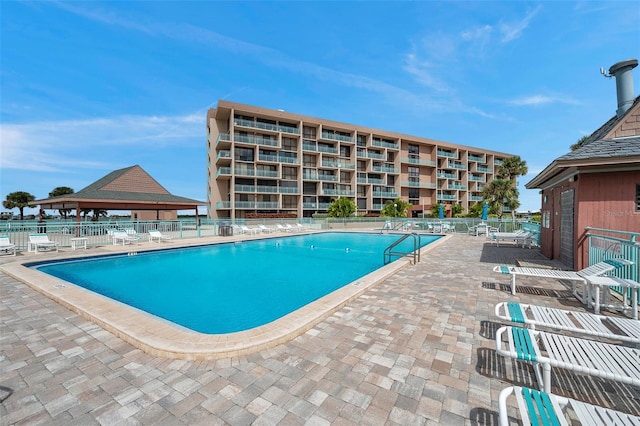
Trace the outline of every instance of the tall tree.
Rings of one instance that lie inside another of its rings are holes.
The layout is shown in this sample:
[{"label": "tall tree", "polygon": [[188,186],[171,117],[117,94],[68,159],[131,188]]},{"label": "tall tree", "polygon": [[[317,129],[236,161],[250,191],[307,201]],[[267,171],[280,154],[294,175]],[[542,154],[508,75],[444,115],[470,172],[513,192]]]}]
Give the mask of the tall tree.
[{"label": "tall tree", "polygon": [[[496,212],[500,220],[504,212],[504,208],[505,206],[509,207],[515,205],[514,199],[516,203],[519,196],[517,189],[511,180],[503,179],[495,179],[484,187],[483,194],[484,199],[489,205],[491,210]],[[512,210],[512,215],[515,215],[515,210]]]},{"label": "tall tree", "polygon": [[27,192],[20,191],[14,192],[7,195],[5,201],[3,201],[3,206],[8,209],[18,208],[20,213],[20,220],[23,220],[24,216],[24,208],[28,206],[30,202],[35,201],[35,196]]},{"label": "tall tree", "polygon": [[355,203],[352,199],[344,197],[339,197],[330,204],[327,212],[329,217],[340,218],[345,218],[350,216],[356,211],[356,207]]},{"label": "tall tree", "polygon": [[[503,160],[502,164],[497,168],[496,175],[498,179],[510,182],[512,187],[511,191],[506,191],[503,201],[502,206],[504,209],[505,206],[509,208],[511,212],[512,218],[515,218],[516,209],[521,205],[518,199],[519,193],[517,189],[517,177],[528,174],[528,165],[518,156],[513,156]],[[500,216],[501,218],[503,209],[500,209]],[[505,185],[502,183],[498,184],[498,186]]]},{"label": "tall tree", "polygon": [[[55,187],[49,194],[50,199],[51,198],[75,193],[73,189],[69,187]],[[62,217],[66,220],[68,215],[71,211],[71,209],[59,209],[59,212]]]},{"label": "tall tree", "polygon": [[381,211],[382,216],[389,217],[406,217],[408,209],[412,206],[412,204],[404,201],[400,198],[396,198],[395,200],[387,200],[384,206]]},{"label": "tall tree", "polygon": [[526,162],[521,159],[520,156],[515,156],[513,157],[505,158],[500,166],[498,166],[497,175],[498,179],[512,180],[520,176],[526,175],[528,172],[528,168]]}]

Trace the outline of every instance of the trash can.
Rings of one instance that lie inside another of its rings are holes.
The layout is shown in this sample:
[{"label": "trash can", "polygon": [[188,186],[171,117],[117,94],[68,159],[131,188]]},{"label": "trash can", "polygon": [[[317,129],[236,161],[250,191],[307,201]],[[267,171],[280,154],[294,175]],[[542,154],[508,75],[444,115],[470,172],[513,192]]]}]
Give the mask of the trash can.
[{"label": "trash can", "polygon": [[229,222],[221,222],[219,226],[218,233],[219,236],[232,236],[233,234],[233,229]]}]

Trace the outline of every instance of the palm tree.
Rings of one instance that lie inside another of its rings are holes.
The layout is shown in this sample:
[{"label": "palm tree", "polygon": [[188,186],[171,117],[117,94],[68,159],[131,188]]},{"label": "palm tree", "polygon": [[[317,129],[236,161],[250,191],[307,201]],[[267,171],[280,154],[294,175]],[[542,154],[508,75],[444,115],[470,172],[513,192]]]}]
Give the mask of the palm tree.
[{"label": "palm tree", "polygon": [[384,206],[381,211],[382,216],[389,217],[407,217],[407,210],[413,205],[404,201],[400,198],[398,198],[394,200],[387,200]]},{"label": "palm tree", "polygon": [[511,180],[519,176],[523,176],[528,173],[528,169],[526,161],[521,160],[520,156],[515,156],[513,157],[505,158],[500,166],[498,166],[497,175],[498,179]]},{"label": "palm tree", "polygon": [[511,211],[513,216],[515,216],[516,203],[519,205],[517,199],[519,194],[517,189],[511,180],[503,179],[495,179],[485,186],[483,193],[484,200],[488,203],[491,210],[496,211],[499,219],[501,219],[504,211],[504,206],[515,206]]},{"label": "palm tree", "polygon": [[3,206],[10,210],[14,208],[18,208],[20,213],[20,220],[23,220],[24,216],[24,208],[28,206],[31,202],[35,200],[35,196],[27,192],[19,191],[17,192],[9,193],[6,197],[5,201],[3,201]]},{"label": "palm tree", "polygon": [[[515,218],[516,209],[520,206],[520,202],[518,200],[519,193],[517,189],[517,177],[525,175],[528,173],[528,168],[526,162],[521,159],[520,156],[513,156],[503,160],[502,164],[498,167],[496,172],[497,180],[503,180],[511,183],[512,189],[511,191],[507,191],[503,199],[502,206],[508,206],[511,212],[512,218]],[[500,218],[502,215],[502,208],[500,211]],[[501,183],[500,185],[505,185]]]},{"label": "palm tree", "polygon": [[[57,197],[74,193],[73,189],[69,187],[55,187],[49,194],[49,198]],[[66,220],[67,219],[67,215],[71,212],[71,209],[59,209],[59,212],[62,217]]]}]

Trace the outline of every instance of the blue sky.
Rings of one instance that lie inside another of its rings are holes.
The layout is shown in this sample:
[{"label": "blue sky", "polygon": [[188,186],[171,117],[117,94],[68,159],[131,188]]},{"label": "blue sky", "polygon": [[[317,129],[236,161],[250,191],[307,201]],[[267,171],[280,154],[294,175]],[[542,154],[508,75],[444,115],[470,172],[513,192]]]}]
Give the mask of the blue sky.
[{"label": "blue sky", "polygon": [[[519,179],[521,210],[538,210],[540,201],[537,191],[527,191],[524,185],[555,158],[569,151],[569,146],[616,114],[615,79],[605,79],[598,71],[624,59],[640,58],[640,9],[637,2],[277,2],[153,2],[24,2],[4,1],[0,3],[0,139],[0,199],[15,191],[26,191],[42,199],[56,186],[68,186],[77,191],[113,170],[139,164],[173,194],[206,201],[206,111],[221,99],[520,155],[528,164],[529,174]],[[636,94],[640,80],[635,69]]]}]

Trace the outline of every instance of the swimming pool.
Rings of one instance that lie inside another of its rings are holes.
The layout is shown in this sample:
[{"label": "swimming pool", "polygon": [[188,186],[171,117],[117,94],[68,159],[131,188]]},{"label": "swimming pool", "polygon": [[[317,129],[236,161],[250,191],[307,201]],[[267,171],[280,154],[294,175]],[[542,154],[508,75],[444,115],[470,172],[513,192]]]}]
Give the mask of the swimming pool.
[{"label": "swimming pool", "polygon": [[[223,334],[252,329],[274,321],[350,283],[358,286],[358,279],[383,266],[383,250],[398,239],[399,235],[360,233],[322,233],[317,234],[281,237],[181,249],[154,251],[131,256],[126,255],[48,263],[33,266],[41,271],[195,331],[208,334]],[[423,246],[437,240],[438,236],[423,236],[421,240]],[[413,243],[406,240],[406,247]]]}]

